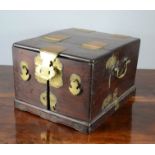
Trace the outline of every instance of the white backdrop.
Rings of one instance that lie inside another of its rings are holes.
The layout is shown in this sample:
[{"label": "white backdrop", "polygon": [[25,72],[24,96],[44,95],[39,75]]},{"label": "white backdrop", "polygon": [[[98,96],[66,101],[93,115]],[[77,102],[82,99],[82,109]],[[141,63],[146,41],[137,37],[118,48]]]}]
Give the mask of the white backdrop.
[{"label": "white backdrop", "polygon": [[108,33],[117,33],[129,35],[141,38],[141,42],[140,55],[138,64],[138,68],[155,69],[155,11],[0,11],[0,65],[12,65],[12,54],[11,47],[14,42],[33,37],[35,37],[42,34],[61,29],[73,27],[87,28]]}]

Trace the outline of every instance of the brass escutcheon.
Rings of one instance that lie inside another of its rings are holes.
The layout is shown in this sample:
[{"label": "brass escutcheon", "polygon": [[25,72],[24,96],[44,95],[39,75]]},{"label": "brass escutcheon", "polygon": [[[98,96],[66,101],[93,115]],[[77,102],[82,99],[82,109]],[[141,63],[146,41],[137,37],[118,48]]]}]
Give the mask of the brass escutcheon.
[{"label": "brass escutcheon", "polygon": [[69,90],[72,95],[76,96],[80,94],[81,90],[81,80],[80,76],[76,74],[72,74],[70,77],[70,83]]},{"label": "brass escutcheon", "polygon": [[20,63],[20,67],[21,71],[20,76],[21,77],[23,81],[28,81],[30,78],[29,70],[28,69],[28,65],[25,61],[21,61]]}]

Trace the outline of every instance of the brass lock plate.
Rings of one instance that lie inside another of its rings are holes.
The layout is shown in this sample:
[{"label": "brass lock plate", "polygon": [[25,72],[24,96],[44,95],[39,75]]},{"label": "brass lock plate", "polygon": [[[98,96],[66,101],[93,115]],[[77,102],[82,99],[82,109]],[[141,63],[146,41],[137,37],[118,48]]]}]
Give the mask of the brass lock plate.
[{"label": "brass lock plate", "polygon": [[50,82],[50,86],[57,88],[59,88],[63,86],[62,72],[63,66],[60,60],[57,56],[57,53],[51,53],[42,51],[38,56],[36,56],[34,60],[35,64],[35,77],[38,82],[44,84],[46,84],[49,79]]},{"label": "brass lock plate", "polygon": [[44,80],[46,81],[51,79],[51,78],[55,76],[54,66],[53,68],[52,63],[54,61],[57,56],[57,55],[52,54],[50,53],[44,52],[40,52],[39,57],[38,55],[35,59],[35,66],[36,64],[35,72],[35,76],[39,77]]}]

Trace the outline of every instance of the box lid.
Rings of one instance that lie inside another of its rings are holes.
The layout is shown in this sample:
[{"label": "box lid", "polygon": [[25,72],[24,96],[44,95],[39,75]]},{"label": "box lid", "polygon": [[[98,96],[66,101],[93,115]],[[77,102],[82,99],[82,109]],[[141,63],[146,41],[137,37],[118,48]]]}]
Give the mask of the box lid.
[{"label": "box lid", "polygon": [[33,38],[14,43],[14,46],[17,47],[28,49],[33,51],[38,52],[42,49],[58,46],[62,51],[58,51],[60,52],[59,56],[78,60],[83,61],[92,62],[96,60],[100,57],[105,55],[110,52],[111,52],[115,49],[125,45],[138,39],[133,37],[115,34],[110,34],[99,32],[98,32],[91,30],[75,28],[69,28],[71,29],[66,29],[50,33]]}]

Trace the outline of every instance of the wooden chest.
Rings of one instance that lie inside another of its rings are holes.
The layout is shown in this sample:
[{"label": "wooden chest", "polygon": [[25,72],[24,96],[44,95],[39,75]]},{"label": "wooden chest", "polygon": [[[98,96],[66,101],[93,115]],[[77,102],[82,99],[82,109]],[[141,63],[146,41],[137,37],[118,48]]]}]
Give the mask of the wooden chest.
[{"label": "wooden chest", "polygon": [[132,37],[115,34],[110,34],[98,32],[90,30],[72,28],[54,32],[34,38],[18,42],[13,44],[14,84],[15,82],[15,107],[17,108],[34,114],[51,121],[69,126],[81,132],[88,133],[92,131],[102,124],[106,118],[114,112],[132,95],[135,90],[135,86],[134,83],[138,57],[139,51],[140,40]]}]

